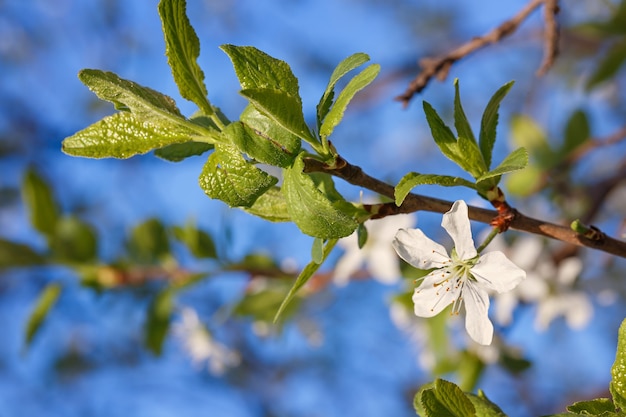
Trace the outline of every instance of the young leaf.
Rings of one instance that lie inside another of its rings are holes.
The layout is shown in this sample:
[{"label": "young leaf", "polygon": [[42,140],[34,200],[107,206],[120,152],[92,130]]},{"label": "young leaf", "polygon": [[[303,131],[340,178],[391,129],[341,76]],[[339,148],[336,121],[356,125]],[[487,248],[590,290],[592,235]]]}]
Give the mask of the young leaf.
[{"label": "young leaf", "polygon": [[209,143],[201,142],[189,141],[182,143],[175,143],[155,150],[154,155],[171,162],[179,162],[189,157],[201,155],[210,150],[214,149],[214,145]]},{"label": "young leaf", "polygon": [[488,170],[483,157],[477,143],[473,140],[460,135],[457,142],[458,152],[465,157],[463,157],[456,163],[467,172],[471,174],[474,178],[478,178],[487,172]]},{"label": "young leaf", "polygon": [[301,141],[299,137],[288,131],[260,112],[253,106],[253,105],[249,104],[240,115],[240,121],[250,128],[254,130],[256,134],[265,138],[281,148],[285,152],[290,154],[297,155],[301,148]]},{"label": "young leaf", "polygon": [[41,291],[33,309],[27,321],[25,335],[25,348],[29,347],[37,333],[40,329],[48,314],[51,309],[56,303],[60,295],[62,288],[60,284],[56,283],[49,284]]},{"label": "young leaf", "polygon": [[363,248],[367,242],[368,236],[368,231],[366,227],[363,223],[359,223],[358,227],[357,228],[357,241],[359,249]]},{"label": "young leaf", "polygon": [[[589,79],[586,86],[587,90],[590,90],[610,79],[617,73],[626,61],[626,41],[621,41],[614,44],[602,59]],[[623,27],[623,21],[621,24]]]},{"label": "young leaf", "polygon": [[558,161],[549,145],[545,131],[531,118],[523,115],[518,115],[511,118],[510,125],[510,135],[515,145],[525,148],[528,152],[538,164],[540,168],[550,168]]},{"label": "young leaf", "polygon": [[317,112],[318,128],[320,127],[330,108],[334,94],[334,88],[336,84],[344,75],[368,61],[370,59],[368,55],[364,53],[356,53],[348,57],[338,64],[331,75],[329,82],[324,93],[317,106]]},{"label": "young leaf", "polygon": [[12,268],[34,266],[45,264],[46,261],[44,257],[38,253],[29,246],[22,244],[2,239],[0,239],[0,270],[7,268]]},{"label": "young leaf", "polygon": [[312,261],[316,263],[321,264],[323,260],[323,250],[324,240],[320,238],[314,238],[314,239],[311,252],[312,260]]},{"label": "young leaf", "polygon": [[377,63],[366,68],[352,79],[341,92],[325,117],[320,129],[320,135],[324,137],[330,136],[343,117],[346,108],[349,103],[357,92],[364,88],[372,82],[378,74],[380,70],[380,66]]},{"label": "young leaf", "polygon": [[586,114],[583,110],[578,110],[573,112],[566,125],[564,142],[561,151],[564,157],[579,146],[586,142],[590,137],[590,131],[589,122]]},{"label": "young leaf", "polygon": [[406,197],[413,188],[419,185],[434,184],[448,187],[457,186],[463,186],[474,189],[476,188],[475,184],[462,178],[444,175],[428,174],[420,174],[412,171],[404,176],[395,187],[395,202],[397,206],[401,205]]},{"label": "young leaf", "polygon": [[201,187],[209,197],[221,200],[233,207],[250,207],[258,197],[278,182],[276,178],[259,169],[243,158],[235,147],[224,145],[216,145],[215,151],[211,154],[203,168],[199,181]]},{"label": "young leaf", "polygon": [[145,346],[158,356],[161,355],[163,343],[167,335],[170,325],[170,321],[174,306],[174,291],[170,288],[168,288],[154,297],[148,309],[147,318],[145,325]]},{"label": "young leaf", "polygon": [[615,406],[623,411],[626,410],[626,320],[624,320],[620,326],[618,333],[618,340],[616,352],[616,357],[613,365],[611,369],[611,373],[612,379],[610,383],[610,390]]},{"label": "young leaf", "polygon": [[173,228],[174,237],[185,244],[193,256],[200,258],[211,258],[215,259],[217,255],[215,244],[211,236],[206,232],[197,228],[193,222],[189,222],[183,227],[177,226]]},{"label": "young leaf", "polygon": [[304,163],[300,155],[294,163],[292,168],[284,169],[284,181],[282,189],[290,216],[302,232],[311,236],[326,239],[342,238],[349,235],[357,228],[358,223],[352,218],[335,208],[327,196],[318,189],[309,175],[303,173]]},{"label": "young leaf", "polygon": [[285,93],[299,99],[299,90],[298,81],[287,63],[272,57],[256,48],[248,46],[238,46],[226,44],[220,47],[230,58],[243,90],[252,89],[271,89],[283,91]]},{"label": "young leaf", "polygon": [[141,263],[155,263],[170,253],[170,247],[169,240],[166,229],[159,219],[149,219],[133,228],[127,243],[128,250],[133,259]]},{"label": "young leaf", "polygon": [[158,6],[159,14],[161,18],[166,47],[166,53],[173,77],[179,88],[181,96],[195,103],[207,115],[213,114],[213,110],[207,98],[208,93],[204,81],[204,74],[197,62],[200,51],[200,45],[199,40],[186,14],[186,0],[161,0]]},{"label": "young leaf", "polygon": [[312,261],[304,267],[304,268],[296,279],[292,287],[278,309],[274,318],[274,322],[277,322],[280,317],[283,313],[288,305],[298,292],[321,266],[333,249],[337,242],[337,239],[329,239],[323,247],[321,262]]},{"label": "young leaf", "polygon": [[447,125],[443,121],[432,106],[424,100],[423,107],[434,141],[445,156],[460,166],[465,163],[466,156],[460,150],[456,139],[453,133]]},{"label": "young leaf", "polygon": [[311,132],[306,124],[302,111],[302,104],[299,96],[295,96],[281,90],[264,88],[262,89],[245,89],[240,92],[246,98],[263,114],[286,130],[310,143],[315,146],[318,142]]},{"label": "young leaf", "polygon": [[118,110],[129,111],[135,115],[138,120],[150,122],[162,127],[172,128],[179,131],[191,133],[195,130],[199,132],[207,130],[198,125],[198,129],[191,129],[195,126],[190,123],[182,116],[173,99],[159,92],[131,81],[123,79],[113,73],[92,69],[84,69],[79,72],[79,79],[100,98],[113,103]]},{"label": "young leaf", "polygon": [[286,222],[291,221],[284,195],[278,187],[274,187],[269,189],[254,202],[252,206],[242,208],[247,212],[268,221],[275,222]]},{"label": "young leaf", "polygon": [[93,158],[127,158],[166,146],[190,141],[191,138],[188,131],[173,130],[167,127],[139,120],[133,113],[121,112],[104,118],[99,121],[67,138],[62,143],[62,151],[70,155]]},{"label": "young leaf", "polygon": [[615,406],[611,400],[607,398],[598,398],[593,400],[585,401],[580,401],[573,404],[569,406],[567,406],[567,410],[572,413],[589,415],[594,416],[598,416],[604,413],[615,413]]},{"label": "young leaf", "polygon": [[528,154],[525,148],[518,148],[510,153],[497,167],[478,178],[477,179],[477,184],[491,178],[507,173],[523,169],[528,165]]},{"label": "young leaf", "polygon": [[57,223],[57,226],[53,237],[50,242],[50,248],[55,258],[64,262],[79,263],[92,261],[96,259],[98,242],[96,233],[93,227],[74,216],[62,217]]},{"label": "young leaf", "polygon": [[493,148],[496,140],[496,129],[499,117],[498,112],[500,103],[507,94],[514,82],[513,80],[499,88],[491,98],[486,107],[482,117],[479,138],[479,144],[481,152],[487,168],[491,166]]},{"label": "young leaf", "polygon": [[482,390],[479,390],[477,395],[471,394],[466,394],[474,406],[476,411],[476,417],[506,417],[506,414],[501,410],[499,406],[489,400]]},{"label": "young leaf", "polygon": [[242,152],[246,154],[251,158],[259,162],[275,166],[284,167],[290,167],[297,154],[288,151],[270,137],[264,135],[241,122],[233,122],[224,129],[222,133],[226,138]]},{"label": "young leaf", "polygon": [[455,125],[457,132],[458,136],[467,138],[476,143],[476,140],[468,120],[463,109],[460,97],[459,84],[458,79],[455,79],[454,82],[455,89],[454,108],[454,117]]},{"label": "young leaf", "polygon": [[54,235],[59,217],[59,208],[54,198],[52,190],[45,180],[33,169],[28,169],[23,179],[22,190],[23,198],[30,215],[30,222],[35,229],[50,238]]}]

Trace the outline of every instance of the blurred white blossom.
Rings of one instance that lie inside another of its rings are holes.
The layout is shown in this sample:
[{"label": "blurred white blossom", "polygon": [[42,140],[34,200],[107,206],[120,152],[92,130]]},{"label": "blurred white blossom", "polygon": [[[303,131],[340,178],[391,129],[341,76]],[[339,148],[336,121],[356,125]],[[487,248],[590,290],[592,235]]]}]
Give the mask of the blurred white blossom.
[{"label": "blurred white blossom", "polygon": [[229,368],[238,366],[241,360],[239,353],[214,340],[208,330],[200,320],[195,310],[187,307],[181,308],[181,320],[174,324],[174,332],[182,342],[185,350],[192,360],[197,365],[202,365],[206,363],[208,371],[215,375],[221,375]]},{"label": "blurred white blossom", "polygon": [[386,284],[392,284],[398,281],[401,275],[397,257],[391,244],[398,229],[410,227],[416,223],[416,216],[412,214],[399,214],[365,222],[368,232],[368,239],[363,248],[359,249],[358,244],[358,238],[356,233],[342,239],[338,243],[345,251],[335,267],[334,276],[334,282],[338,285],[346,285],[352,275],[364,266],[374,279]]},{"label": "blurred white blossom", "polygon": [[525,272],[514,264],[501,251],[490,252],[483,255],[478,254],[473,241],[466,202],[460,200],[455,202],[450,210],[443,215],[442,225],[454,241],[454,247],[449,255],[444,247],[430,239],[419,229],[403,229],[399,230],[393,243],[394,248],[400,257],[419,270],[437,268],[424,277],[421,283],[414,293],[413,298],[415,314],[421,317],[432,317],[440,313],[443,309],[452,304],[452,314],[459,314],[462,303],[465,307],[466,315],[466,329],[471,338],[479,344],[486,345],[491,343],[493,335],[493,326],[488,317],[489,301],[488,291],[505,292],[511,290],[525,278]]},{"label": "blurred white blossom", "polygon": [[585,326],[590,320],[593,314],[593,307],[587,295],[582,291],[574,289],[573,285],[583,268],[582,260],[576,256],[565,259],[556,265],[546,251],[541,239],[524,236],[515,241],[508,249],[502,238],[494,238],[493,245],[507,252],[512,260],[518,265],[525,269],[527,273],[527,279],[523,282],[512,292],[497,295],[494,314],[494,318],[499,324],[506,325],[512,321],[513,311],[520,302],[537,303],[537,315],[535,319],[535,328],[540,331],[546,330],[552,321],[562,316],[570,328],[579,329]]}]

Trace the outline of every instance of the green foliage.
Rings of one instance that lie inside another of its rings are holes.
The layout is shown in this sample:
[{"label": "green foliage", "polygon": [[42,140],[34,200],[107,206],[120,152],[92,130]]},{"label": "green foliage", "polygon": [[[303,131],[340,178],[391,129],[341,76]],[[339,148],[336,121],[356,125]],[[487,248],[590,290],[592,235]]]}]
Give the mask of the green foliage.
[{"label": "green foliage", "polygon": [[0,239],[0,269],[34,266],[45,264],[46,261],[44,256],[40,254],[27,245],[14,242],[8,240]]},{"label": "green foliage", "polygon": [[25,336],[25,349],[29,347],[37,333],[41,328],[50,310],[56,303],[61,293],[62,289],[61,285],[57,283],[50,283],[40,293],[34,307],[31,312],[26,325]]},{"label": "green foliage", "polygon": [[29,169],[25,175],[22,186],[22,193],[25,204],[30,215],[30,221],[33,228],[49,238],[53,237],[55,233],[59,216],[59,209],[49,186],[35,170]]},{"label": "green foliage", "polygon": [[163,345],[169,329],[171,318],[175,304],[174,301],[174,292],[168,288],[154,297],[148,309],[144,335],[146,347],[152,351],[157,356],[161,354]]},{"label": "green foliage", "polygon": [[184,243],[191,253],[197,258],[217,258],[217,253],[215,244],[212,237],[206,232],[197,228],[193,222],[189,222],[184,226],[174,226],[172,229],[175,238]]},{"label": "green foliage", "polygon": [[213,113],[213,109],[207,99],[207,91],[204,81],[204,74],[196,62],[200,52],[200,45],[199,40],[185,12],[186,4],[185,0],[161,0],[158,7],[165,39],[166,53],[173,77],[179,88],[181,96],[195,103],[205,114],[209,115]]},{"label": "green foliage", "polygon": [[615,360],[611,370],[612,379],[610,383],[610,390],[615,406],[625,412],[626,412],[626,320],[624,320],[621,325],[618,332],[618,341]]},{"label": "green foliage", "polygon": [[50,248],[54,257],[62,262],[71,263],[83,263],[93,261],[97,259],[98,241],[96,233],[92,226],[74,216],[64,216],[57,223],[54,235],[50,242]]},{"label": "green foliage", "polygon": [[263,194],[249,207],[245,207],[243,208],[246,212],[272,222],[286,222],[291,221],[291,216],[288,209],[287,202],[279,187],[272,187]]},{"label": "green foliage", "polygon": [[486,107],[483,113],[481,124],[479,139],[479,144],[485,163],[487,167],[491,166],[493,149],[496,138],[496,132],[499,116],[499,105],[513,85],[513,81],[501,86],[491,98]]},{"label": "green foliage", "polygon": [[475,184],[460,177],[456,177],[444,175],[430,174],[421,174],[414,172],[412,172],[405,175],[398,183],[395,188],[395,202],[399,207],[412,189],[419,185],[432,184],[449,187],[456,186],[464,186],[472,189],[476,188]]},{"label": "green foliage", "polygon": [[132,258],[143,264],[152,264],[157,263],[165,258],[170,253],[170,247],[169,238],[165,226],[157,218],[153,218],[147,220],[133,228],[127,243],[128,251]]},{"label": "green foliage", "polygon": [[290,216],[303,233],[316,237],[327,239],[341,238],[351,234],[357,228],[357,222],[336,207],[329,199],[316,185],[312,178],[303,172],[304,164],[301,153],[294,163],[293,167],[284,170],[284,181],[282,189]]},{"label": "green foliage", "polygon": [[234,147],[226,145],[218,145],[205,164],[199,179],[200,186],[209,197],[221,200],[232,207],[250,207],[260,195],[276,184],[278,180],[247,161],[243,157]]}]

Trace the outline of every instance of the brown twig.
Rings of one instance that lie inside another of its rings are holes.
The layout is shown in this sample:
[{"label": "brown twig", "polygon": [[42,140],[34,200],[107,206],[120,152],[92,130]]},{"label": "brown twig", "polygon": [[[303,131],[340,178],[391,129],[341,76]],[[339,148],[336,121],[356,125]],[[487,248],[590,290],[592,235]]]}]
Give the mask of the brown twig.
[{"label": "brown twig", "polygon": [[[425,58],[419,61],[421,71],[410,83],[406,91],[395,99],[399,101],[406,107],[414,95],[420,93],[427,85],[434,76],[443,81],[446,78],[450,68],[457,61],[467,56],[473,52],[490,44],[496,43],[514,32],[525,19],[536,9],[544,3],[556,3],[549,13],[554,25],[547,29],[546,34],[546,39],[551,38],[550,42],[546,41],[547,46],[549,42],[549,51],[545,54],[554,58],[553,52],[555,56],[557,37],[552,33],[556,28],[556,23],[553,18],[558,8],[556,0],[532,0],[512,18],[504,22],[494,29],[482,36],[476,37],[445,55],[438,58]],[[546,24],[549,21],[548,12],[546,12]],[[546,64],[546,60],[544,57],[544,65],[551,65],[551,61]]]},{"label": "brown twig", "polygon": [[544,11],[545,32],[544,39],[544,56],[540,67],[537,72],[538,77],[543,75],[553,66],[555,58],[558,54],[559,32],[558,23],[556,17],[559,11],[558,0],[545,0]]},{"label": "brown twig", "polygon": [[[542,221],[518,213],[510,224],[511,229],[532,233],[558,240],[578,246],[596,249],[621,257],[626,257],[626,242],[608,237],[601,240],[591,240],[577,234],[569,227]],[[367,174],[359,167],[350,164],[339,156],[334,167],[330,167],[315,159],[306,159],[304,172],[324,172],[343,179],[350,183],[370,190],[394,200],[394,187]],[[388,205],[387,210],[391,214],[407,213],[419,211],[426,211],[444,213],[450,210],[452,202],[435,198],[410,193],[399,207],[392,203]],[[498,215],[498,211],[469,206],[469,218],[473,220],[488,224]]]}]

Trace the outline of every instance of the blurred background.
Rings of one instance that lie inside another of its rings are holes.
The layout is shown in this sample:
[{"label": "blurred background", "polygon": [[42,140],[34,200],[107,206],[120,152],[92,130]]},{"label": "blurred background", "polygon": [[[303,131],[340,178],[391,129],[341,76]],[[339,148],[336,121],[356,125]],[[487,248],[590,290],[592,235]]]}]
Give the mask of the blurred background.
[{"label": "blurred background", "polygon": [[[348,249],[338,248],[321,271],[318,289],[308,291],[279,328],[271,326],[271,318],[290,281],[272,279],[271,271],[294,272],[309,263],[312,240],[291,224],[271,224],[207,198],[196,182],[206,156],[173,163],[148,155],[122,160],[88,160],[63,155],[60,141],[114,111],[111,105],[99,101],[75,76],[82,67],[107,70],[174,97],[185,116],[196,109],[180,97],[168,67],[156,1],[125,0],[0,0],[0,239],[23,244],[40,254],[49,253],[49,242],[33,224],[23,197],[28,184],[48,184],[58,211],[82,220],[98,260],[89,272],[64,263],[15,268],[5,258],[0,273],[0,416],[343,416],[412,416],[414,393],[435,374],[457,381],[465,371],[509,416],[522,417],[558,412],[574,401],[607,395],[618,327],[626,313],[623,259],[535,240],[552,265],[538,298],[520,296],[511,321],[497,321],[498,343],[490,352],[467,346],[459,320],[450,320],[448,336],[436,339],[432,324],[412,318],[402,302],[411,288],[411,279],[388,285],[371,278],[365,268],[347,286],[332,283],[332,268]],[[626,204],[624,127],[626,123],[624,30],[617,22],[626,16],[624,4],[617,1],[561,1],[561,53],[554,67],[545,77],[536,77],[543,53],[542,11],[535,11],[512,36],[455,64],[444,82],[434,81],[405,109],[395,99],[418,72],[418,59],[441,55],[477,35],[482,35],[520,11],[526,1],[380,0],[188,0],[188,14],[201,42],[200,66],[204,69],[210,100],[233,120],[246,106],[229,59],[218,47],[222,44],[251,45],[289,63],[299,80],[305,115],[313,122],[316,105],[336,64],[352,53],[364,52],[383,67],[377,80],[355,98],[332,140],[340,154],[372,175],[394,184],[408,171],[464,175],[434,147],[420,104],[426,99],[451,123],[454,77],[459,79],[465,112],[476,130],[489,97],[510,79],[517,82],[502,104],[495,161],[520,145],[529,147],[533,169],[505,184],[511,204],[526,214],[556,222],[585,217],[613,237],[623,235]],[[179,245],[167,245],[168,262],[185,271],[210,271],[191,286],[177,290],[175,299],[165,298],[163,271],[132,273],[133,251],[146,223],[157,229],[193,225],[210,235],[216,252],[197,256]],[[28,323],[39,294],[57,282],[63,290],[30,344],[26,343]],[[163,299],[171,322],[160,348],[144,341]],[[425,186],[416,192],[485,206],[476,196],[463,190]],[[419,213],[412,221],[435,239],[443,237],[439,214]],[[579,157],[566,154],[562,142],[578,135],[593,143]],[[534,252],[521,244],[523,234],[511,233],[506,249],[512,258]],[[571,257],[585,261],[568,279],[558,265]],[[359,202],[361,190],[337,180],[337,188],[349,199]],[[102,283],[103,265],[127,280]],[[263,265],[265,274],[250,272]],[[34,255],[24,265],[39,263]],[[95,271],[99,282],[88,281]],[[550,297],[559,302],[540,304]],[[485,225],[475,225],[477,235]]]}]

